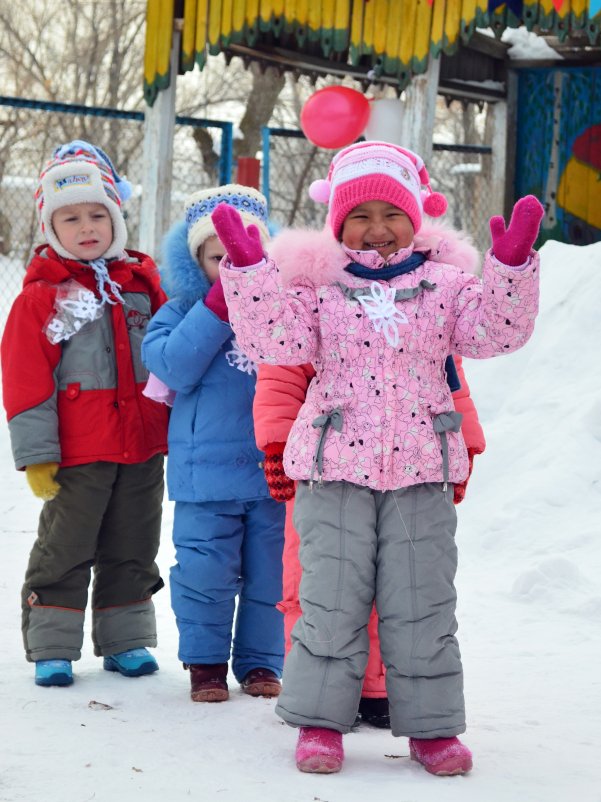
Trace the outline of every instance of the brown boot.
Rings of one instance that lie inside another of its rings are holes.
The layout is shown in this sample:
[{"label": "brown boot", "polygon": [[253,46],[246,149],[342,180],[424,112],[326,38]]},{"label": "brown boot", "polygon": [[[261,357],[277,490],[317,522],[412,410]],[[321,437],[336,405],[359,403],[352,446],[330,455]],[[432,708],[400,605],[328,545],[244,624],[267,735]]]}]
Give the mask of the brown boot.
[{"label": "brown boot", "polygon": [[281,691],[281,683],[275,673],[268,669],[262,668],[255,668],[248,672],[240,684],[244,693],[254,697],[278,697]]},{"label": "brown boot", "polygon": [[184,667],[189,669],[190,673],[191,687],[191,697],[194,702],[222,702],[229,698],[228,686],[226,680],[228,668],[228,663],[211,665],[205,664],[195,664],[185,665]]}]

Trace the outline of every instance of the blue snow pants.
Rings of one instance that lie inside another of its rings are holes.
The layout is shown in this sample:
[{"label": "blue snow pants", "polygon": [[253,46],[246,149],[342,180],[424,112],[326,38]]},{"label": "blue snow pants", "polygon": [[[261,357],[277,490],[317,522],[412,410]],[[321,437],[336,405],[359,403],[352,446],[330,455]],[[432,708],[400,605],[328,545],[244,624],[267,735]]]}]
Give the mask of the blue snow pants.
[{"label": "blue snow pants", "polygon": [[282,597],[282,556],[284,532],[285,505],[268,498],[256,501],[176,502],[173,535],[177,562],[170,571],[171,600],[179,632],[179,659],[186,664],[216,664],[228,662],[231,654],[233,675],[240,682],[252,668],[268,668],[281,677],[284,657],[283,615],[275,607]]}]

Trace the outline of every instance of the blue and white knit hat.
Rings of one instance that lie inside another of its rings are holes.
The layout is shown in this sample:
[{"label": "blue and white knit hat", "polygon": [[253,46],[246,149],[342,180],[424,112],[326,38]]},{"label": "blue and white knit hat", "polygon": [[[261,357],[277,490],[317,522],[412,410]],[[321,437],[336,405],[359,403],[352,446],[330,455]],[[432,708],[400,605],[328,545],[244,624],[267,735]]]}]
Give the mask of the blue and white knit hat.
[{"label": "blue and white knit hat", "polygon": [[269,233],[267,225],[268,212],[266,198],[256,189],[242,185],[228,184],[222,186],[196,192],[187,198],[185,204],[185,217],[188,234],[188,246],[191,254],[195,260],[198,248],[211,236],[216,234],[211,218],[211,214],[220,203],[226,203],[238,210],[245,225],[254,224],[258,227],[264,245],[269,239]]},{"label": "blue and white knit hat", "polygon": [[124,218],[121,212],[121,203],[131,197],[131,184],[118,175],[110,159],[102,149],[82,140],[75,140],[56,148],[41,174],[35,195],[38,205],[41,229],[51,247],[62,257],[72,259],[76,258],[61,245],[52,227],[52,214],[61,207],[81,203],[100,203],[108,209],[111,217],[113,232],[113,241],[103,257],[108,259],[120,256],[126,246],[127,234]]}]

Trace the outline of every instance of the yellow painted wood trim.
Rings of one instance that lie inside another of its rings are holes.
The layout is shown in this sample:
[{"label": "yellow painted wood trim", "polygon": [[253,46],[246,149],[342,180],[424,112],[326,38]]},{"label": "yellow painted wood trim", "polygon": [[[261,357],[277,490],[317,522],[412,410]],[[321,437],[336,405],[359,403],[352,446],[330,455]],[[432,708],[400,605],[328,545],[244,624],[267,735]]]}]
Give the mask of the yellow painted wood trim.
[{"label": "yellow painted wood trim", "polygon": [[159,90],[169,87],[170,77],[170,60],[172,43],[174,0],[149,0],[147,7],[144,64],[144,95],[147,103],[152,106]]},{"label": "yellow painted wood trim", "polygon": [[424,70],[427,63],[427,59],[430,51],[431,31],[433,11],[433,7],[425,0],[423,0],[418,6],[415,31],[414,46],[411,63],[412,68],[415,72],[418,64],[424,64]]},{"label": "yellow painted wood trim", "polygon": [[[242,42],[252,47],[261,41],[261,33],[267,33],[277,46],[280,33],[286,33],[286,46],[291,49],[290,38],[294,41],[300,55],[308,49],[313,56],[318,50],[324,58],[347,51],[352,65],[368,56],[377,71],[385,75],[396,76],[404,83],[412,73],[420,73],[427,69],[428,57],[438,57],[441,51],[452,53],[461,41],[468,41],[476,28],[491,26],[499,37],[506,26],[517,24],[517,18],[508,10],[506,2],[492,13],[488,13],[488,0],[415,0],[184,0],[184,22],[182,36],[182,68],[189,71],[196,62],[202,69],[206,52],[218,53],[231,42]],[[168,86],[174,0],[147,0],[144,64],[144,92],[149,103],[160,87]],[[523,0],[523,19],[529,30],[538,26],[564,37],[574,30],[586,30],[591,41],[598,40],[601,13],[592,19],[588,17],[589,0],[565,0],[560,10],[556,11],[552,0]]]},{"label": "yellow painted wood trim", "polygon": [[182,33],[181,49],[182,51],[181,66],[184,71],[192,69],[194,65],[197,46],[197,28],[196,24],[197,14],[197,0],[185,0],[184,7],[184,23]]},{"label": "yellow painted wood trim", "polygon": [[147,84],[151,85],[155,79],[156,71],[158,24],[160,9],[160,0],[147,0],[146,15],[145,45],[144,62],[144,79]]}]

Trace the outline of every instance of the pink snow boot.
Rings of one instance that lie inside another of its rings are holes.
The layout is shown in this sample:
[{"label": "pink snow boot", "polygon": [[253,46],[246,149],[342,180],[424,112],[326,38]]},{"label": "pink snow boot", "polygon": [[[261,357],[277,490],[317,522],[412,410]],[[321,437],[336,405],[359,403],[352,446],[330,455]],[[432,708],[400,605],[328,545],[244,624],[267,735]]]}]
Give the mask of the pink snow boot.
[{"label": "pink snow boot", "polygon": [[444,776],[464,774],[470,771],[472,767],[472,756],[470,750],[456,737],[450,738],[424,739],[409,738],[410,758],[421,763],[429,773],[439,776]]},{"label": "pink snow boot", "polygon": [[344,756],[341,732],[330,729],[315,727],[301,727],[296,750],[296,765],[300,771],[310,773],[334,773],[340,771]]}]

